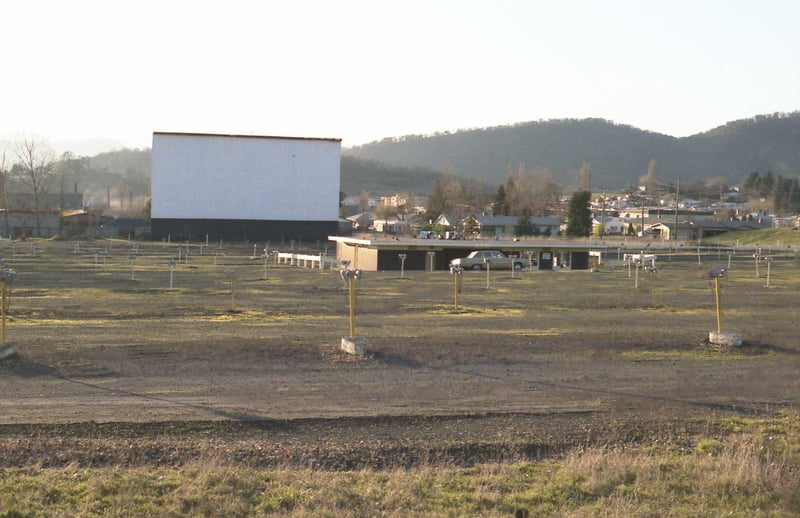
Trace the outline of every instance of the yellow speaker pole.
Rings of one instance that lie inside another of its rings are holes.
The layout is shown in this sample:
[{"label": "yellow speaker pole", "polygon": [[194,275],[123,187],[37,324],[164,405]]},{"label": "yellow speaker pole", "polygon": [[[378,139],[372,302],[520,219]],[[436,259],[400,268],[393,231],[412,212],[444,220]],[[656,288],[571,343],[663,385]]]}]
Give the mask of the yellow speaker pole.
[{"label": "yellow speaker pole", "polygon": [[461,290],[461,280],[463,269],[462,267],[452,266],[451,264],[450,272],[454,279],[454,310],[458,310],[458,295]]},{"label": "yellow speaker pole", "polygon": [[232,311],[236,311],[236,295],[235,288],[236,274],[236,270],[225,270],[225,275],[229,277],[230,281],[230,285],[232,306]]},{"label": "yellow speaker pole", "polygon": [[651,287],[652,307],[656,308],[656,285],[657,269],[654,264],[647,268],[650,274],[651,283]]},{"label": "yellow speaker pole", "polygon": [[1,314],[0,319],[2,322],[1,329],[2,327],[1,333],[2,343],[5,344],[6,342],[6,319],[7,297],[7,279],[3,278],[0,281],[0,288],[2,292],[2,300],[0,303],[0,312]]},{"label": "yellow speaker pole", "polygon": [[454,278],[454,309],[458,311],[458,299],[459,285],[458,287],[459,275],[455,273]]},{"label": "yellow speaker pole", "polygon": [[356,301],[355,284],[355,280],[356,280],[354,275],[350,275],[348,279],[349,295],[349,319],[350,337],[354,337],[356,332],[355,321],[355,307]]},{"label": "yellow speaker pole", "polygon": [[722,317],[720,299],[720,286],[719,275],[714,278],[715,282],[716,309],[717,311],[717,329],[718,333],[722,333]]},{"label": "yellow speaker pole", "polygon": [[0,339],[2,339],[2,344],[5,345],[7,336],[7,320],[8,298],[7,300],[8,285],[12,280],[16,273],[13,269],[7,268],[2,268],[0,271]]},{"label": "yellow speaker pole", "polygon": [[231,285],[232,305],[232,310],[236,311],[236,275],[235,273],[231,275],[231,279],[230,281]]}]

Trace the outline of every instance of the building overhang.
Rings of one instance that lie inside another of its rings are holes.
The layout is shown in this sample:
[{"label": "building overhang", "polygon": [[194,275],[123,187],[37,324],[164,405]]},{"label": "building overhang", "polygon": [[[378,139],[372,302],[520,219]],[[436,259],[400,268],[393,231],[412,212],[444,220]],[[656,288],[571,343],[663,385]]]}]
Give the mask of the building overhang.
[{"label": "building overhang", "polygon": [[381,238],[369,239],[346,236],[328,236],[329,240],[349,246],[381,250],[427,250],[434,251],[459,249],[482,250],[489,250],[500,249],[506,251],[549,250],[574,251],[603,251],[612,248],[608,245],[572,241],[493,239],[464,240],[460,239],[451,240],[443,239],[399,238]]}]

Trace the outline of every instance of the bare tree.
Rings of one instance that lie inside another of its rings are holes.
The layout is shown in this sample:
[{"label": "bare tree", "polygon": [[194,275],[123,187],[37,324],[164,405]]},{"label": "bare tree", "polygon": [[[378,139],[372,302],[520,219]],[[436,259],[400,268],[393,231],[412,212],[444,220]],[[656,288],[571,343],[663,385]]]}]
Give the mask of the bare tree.
[{"label": "bare tree", "polygon": [[591,191],[592,176],[591,165],[587,162],[583,162],[581,167],[578,173],[578,191]]},{"label": "bare tree", "polygon": [[485,176],[481,171],[475,174],[472,198],[472,206],[477,211],[481,211],[487,207],[490,206],[495,195],[495,192],[493,188],[486,180]]},{"label": "bare tree", "polygon": [[73,164],[75,161],[75,157],[71,152],[67,151],[62,154],[60,160],[57,165],[57,175],[60,179],[59,196],[59,209],[63,212],[65,209],[66,181],[66,175],[69,170],[73,169]]},{"label": "bare tree", "polygon": [[41,237],[41,216],[40,212],[44,194],[48,193],[56,172],[55,153],[47,142],[31,137],[24,137],[16,143],[15,149],[20,173],[20,182],[31,196],[33,207],[36,234]]},{"label": "bare tree", "polygon": [[0,157],[0,203],[2,203],[3,214],[4,216],[5,230],[10,237],[11,233],[9,219],[9,197],[8,193],[9,187],[9,171],[7,167],[7,160],[6,151],[4,148]]},{"label": "bare tree", "polygon": [[658,166],[656,161],[653,157],[648,165],[646,176],[642,178],[648,196],[657,196],[660,186],[660,182],[658,176]]},{"label": "bare tree", "polygon": [[408,213],[413,207],[413,199],[411,193],[407,191],[402,191],[397,193],[396,197],[397,201],[395,208],[395,214],[401,221],[405,221]]},{"label": "bare tree", "polygon": [[366,190],[362,190],[362,191],[359,197],[359,204],[358,209],[361,214],[370,210],[370,202],[369,204],[370,197],[370,193]]},{"label": "bare tree", "polygon": [[561,194],[561,188],[547,169],[539,168],[532,170],[526,170],[524,164],[518,164],[516,173],[510,172],[509,177],[512,181],[507,181],[506,195],[509,201],[510,211],[517,216],[525,209],[530,210],[533,215],[545,215],[557,205]]},{"label": "bare tree", "polygon": [[459,176],[452,172],[444,172],[439,175],[436,180],[428,200],[428,210],[436,215],[445,214],[455,220],[459,220],[463,218],[468,207],[466,200],[467,189]]}]

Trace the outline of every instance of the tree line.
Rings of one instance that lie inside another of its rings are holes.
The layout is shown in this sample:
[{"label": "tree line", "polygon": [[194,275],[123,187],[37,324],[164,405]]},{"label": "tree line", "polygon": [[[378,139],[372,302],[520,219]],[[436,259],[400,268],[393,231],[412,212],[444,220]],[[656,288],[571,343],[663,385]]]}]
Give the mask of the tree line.
[{"label": "tree line", "polygon": [[438,175],[428,198],[427,210],[434,215],[446,214],[457,219],[461,219],[471,213],[484,213],[489,212],[495,215],[518,215],[524,211],[538,216],[551,215],[558,210],[561,194],[561,187],[547,170],[542,168],[528,169],[522,163],[515,168],[509,171],[506,182],[495,189],[479,174],[474,177],[459,176],[454,173],[445,173]]},{"label": "tree line", "polygon": [[126,149],[104,153],[91,157],[76,156],[68,151],[58,156],[47,140],[32,136],[23,136],[0,149],[0,207],[3,211],[7,230],[9,210],[30,210],[37,234],[41,229],[43,209],[55,209],[92,208],[96,210],[113,209],[129,214],[139,216],[149,197],[150,181],[150,150]]},{"label": "tree line", "polygon": [[[452,172],[438,174],[427,201],[426,212],[422,215],[423,229],[443,214],[453,221],[459,222],[472,214],[489,214],[497,216],[517,216],[517,234],[522,235],[537,235],[538,229],[529,223],[532,216],[561,216],[564,211],[562,200],[563,191],[550,172],[542,168],[526,168],[523,163],[509,169],[506,181],[495,189],[479,174],[473,177],[460,176]],[[585,188],[572,194],[568,215],[572,222],[567,231],[569,235],[589,235],[592,227],[590,206],[591,192],[587,190],[590,182],[590,165],[584,164],[579,174],[579,180]],[[397,213],[406,209],[402,207],[384,207],[379,210],[381,217],[387,218],[392,215],[404,218]]]},{"label": "tree line", "polygon": [[766,203],[770,211],[780,215],[800,213],[800,181],[796,178],[786,178],[781,175],[774,176],[770,170],[764,174],[754,171],[749,174],[742,186],[743,191],[750,196],[757,199],[762,203]]},{"label": "tree line", "polygon": [[[517,216],[517,235],[536,235],[536,228],[529,223],[532,216],[557,216],[565,219],[567,223],[565,233],[569,236],[588,236],[593,232],[592,215],[591,165],[584,163],[578,172],[577,181],[578,189],[565,196],[562,187],[545,168],[528,169],[522,164],[508,171],[506,181],[495,189],[479,174],[474,177],[465,177],[448,172],[437,176],[429,197],[426,212],[423,216],[423,227],[444,213],[452,221],[460,222],[469,214],[483,214]],[[646,174],[640,177],[638,186],[630,186],[619,193],[628,196],[629,203],[635,206],[660,205],[666,197],[673,203],[679,202],[679,192],[682,199],[691,198],[710,202],[730,200],[747,201],[751,211],[776,214],[780,216],[800,213],[800,183],[797,178],[786,178],[781,175],[751,173],[741,187],[745,198],[730,190],[725,178],[718,176],[693,181],[681,189],[678,181],[664,185],[659,178],[657,162],[652,158],[648,164]],[[394,207],[382,207],[381,216],[386,219],[392,216]],[[720,210],[719,217],[724,220],[732,216],[730,211]],[[615,212],[609,209],[609,216]]]}]

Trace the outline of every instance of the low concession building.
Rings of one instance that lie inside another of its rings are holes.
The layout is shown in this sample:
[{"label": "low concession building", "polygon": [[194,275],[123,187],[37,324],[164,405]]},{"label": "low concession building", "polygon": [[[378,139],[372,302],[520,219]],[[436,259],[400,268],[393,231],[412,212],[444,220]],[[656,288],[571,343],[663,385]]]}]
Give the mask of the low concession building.
[{"label": "low concession building", "polygon": [[549,270],[556,268],[568,268],[576,270],[590,269],[590,251],[604,251],[609,248],[605,245],[589,245],[585,243],[571,243],[566,241],[534,240],[459,240],[400,238],[367,239],[341,236],[329,236],[330,240],[336,243],[336,258],[340,261],[350,261],[351,266],[367,271],[401,270],[401,254],[405,256],[403,267],[408,270],[447,270],[451,260],[468,255],[473,250],[500,250],[508,254],[522,258],[524,264],[532,264],[534,269]]}]

